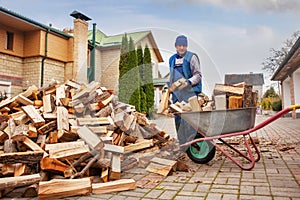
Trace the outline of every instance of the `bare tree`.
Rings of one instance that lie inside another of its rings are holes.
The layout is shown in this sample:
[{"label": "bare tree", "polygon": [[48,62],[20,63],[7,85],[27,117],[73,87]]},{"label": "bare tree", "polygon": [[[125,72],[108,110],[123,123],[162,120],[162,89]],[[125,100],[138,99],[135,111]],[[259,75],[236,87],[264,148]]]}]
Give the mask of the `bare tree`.
[{"label": "bare tree", "polygon": [[[268,76],[268,77],[272,76],[281,64],[294,44],[299,37],[300,35],[300,31],[295,31],[291,36],[288,40],[287,38],[283,43],[283,45],[279,50],[272,48],[270,49],[270,53],[271,55],[267,58],[266,58],[264,62],[262,62],[263,67],[262,68],[263,71],[267,72]],[[278,90],[280,93],[279,82],[278,84]]]}]

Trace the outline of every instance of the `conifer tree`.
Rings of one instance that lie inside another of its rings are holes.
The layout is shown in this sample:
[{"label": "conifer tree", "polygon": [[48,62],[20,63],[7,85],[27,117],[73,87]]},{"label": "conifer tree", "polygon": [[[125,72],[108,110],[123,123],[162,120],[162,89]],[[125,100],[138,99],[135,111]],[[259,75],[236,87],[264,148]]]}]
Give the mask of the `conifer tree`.
[{"label": "conifer tree", "polygon": [[149,50],[147,43],[144,50],[144,57],[143,61],[144,65],[144,81],[143,85],[145,94],[146,94],[147,106],[147,114],[149,115],[153,107],[154,103],[154,90],[153,77],[152,68],[151,57],[150,48]]}]

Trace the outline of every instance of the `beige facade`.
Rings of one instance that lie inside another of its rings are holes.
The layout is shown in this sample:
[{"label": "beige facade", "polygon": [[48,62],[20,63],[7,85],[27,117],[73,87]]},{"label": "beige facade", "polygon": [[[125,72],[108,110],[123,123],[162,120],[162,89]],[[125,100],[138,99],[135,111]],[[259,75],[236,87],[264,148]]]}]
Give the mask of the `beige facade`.
[{"label": "beige facade", "polygon": [[[116,91],[118,90],[119,68],[120,48],[119,44],[118,46],[110,47],[97,47],[96,55],[95,80],[100,82],[103,86]],[[153,39],[151,33],[150,31],[149,34],[145,36],[145,37],[138,41],[135,41],[135,45],[136,49],[140,44],[143,50],[147,44],[150,50],[151,55],[151,59],[153,66],[153,76],[154,78],[158,77],[158,63],[162,61],[158,58],[157,54],[158,53],[153,50],[157,49],[157,48],[151,39]]]}]

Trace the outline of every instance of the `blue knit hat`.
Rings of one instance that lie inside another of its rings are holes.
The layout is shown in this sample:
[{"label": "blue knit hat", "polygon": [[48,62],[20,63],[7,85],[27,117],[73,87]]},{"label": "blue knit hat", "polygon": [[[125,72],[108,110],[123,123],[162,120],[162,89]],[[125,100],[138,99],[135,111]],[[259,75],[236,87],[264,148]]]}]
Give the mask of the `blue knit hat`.
[{"label": "blue knit hat", "polygon": [[183,35],[181,35],[177,37],[175,42],[175,46],[181,45],[185,46],[189,46],[188,45],[187,37]]}]

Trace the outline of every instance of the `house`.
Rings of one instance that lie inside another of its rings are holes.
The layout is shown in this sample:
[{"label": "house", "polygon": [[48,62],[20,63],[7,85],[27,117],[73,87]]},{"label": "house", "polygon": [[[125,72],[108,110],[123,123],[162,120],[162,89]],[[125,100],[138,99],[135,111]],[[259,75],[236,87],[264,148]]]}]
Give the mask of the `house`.
[{"label": "house", "polygon": [[[123,34],[114,35],[110,36],[106,35],[102,32],[100,30],[96,30],[95,41],[96,39],[95,72],[95,80],[100,81],[101,85],[110,89],[117,90],[118,86],[119,70],[119,65],[120,51],[122,40]],[[136,49],[140,44],[143,50],[147,44],[150,50],[151,55],[151,59],[153,67],[153,76],[155,79],[158,75],[158,63],[163,62],[163,59],[158,48],[151,31],[139,31],[141,32],[126,33],[128,38],[132,38],[134,42]],[[89,31],[89,41],[92,42],[92,31]]]},{"label": "house", "polygon": [[[279,81],[281,86],[282,102],[282,107],[285,108],[291,105],[298,104],[300,104],[300,37],[299,37],[283,61],[273,75],[271,79],[273,81]],[[295,120],[295,118],[300,117],[300,111],[298,110],[292,112],[292,116]]]},{"label": "house", "polygon": [[0,6],[0,88],[2,93],[4,91],[13,96],[29,86],[34,84],[39,87],[46,85],[53,79],[63,82],[67,79],[75,79],[81,81],[85,81],[84,72],[86,67],[88,43],[86,30],[86,37],[81,30],[87,29],[88,25],[86,21],[80,18],[74,19],[74,35],[67,34],[50,26],[45,25],[4,8]]},{"label": "house", "polygon": [[[98,30],[95,35],[95,46],[93,45],[92,36],[93,31],[88,31],[88,21],[92,19],[76,11],[70,14],[74,18],[73,23],[73,29],[61,31],[54,28],[50,25],[45,25],[0,6],[0,92],[6,92],[9,96],[13,96],[33,84],[39,87],[46,86],[54,79],[60,82],[70,79],[74,79],[82,83],[87,83],[88,79],[88,72],[91,68],[92,60],[94,61],[93,65],[95,77],[94,79],[102,84],[109,89],[117,89],[119,72],[118,70],[121,42],[123,34],[111,36],[108,36]],[[132,37],[136,46],[140,45],[144,48],[147,43],[150,48],[154,70],[154,77],[157,73],[157,63],[163,61],[162,57],[158,49],[151,31],[140,31],[142,32],[128,33],[128,37]]]},{"label": "house", "polygon": [[225,84],[235,84],[239,83],[244,82],[248,85],[253,85],[252,90],[257,92],[258,96],[258,101],[261,101],[262,95],[263,90],[264,78],[262,73],[250,73],[248,74],[225,74]]}]

